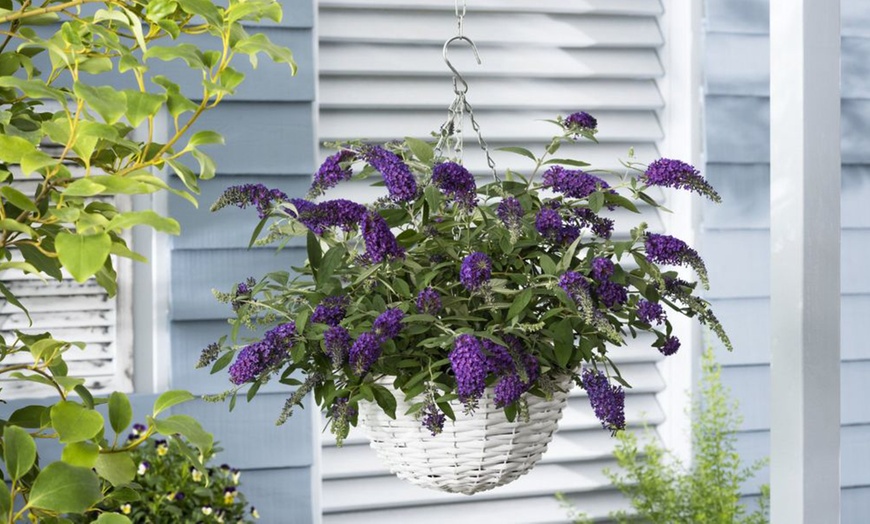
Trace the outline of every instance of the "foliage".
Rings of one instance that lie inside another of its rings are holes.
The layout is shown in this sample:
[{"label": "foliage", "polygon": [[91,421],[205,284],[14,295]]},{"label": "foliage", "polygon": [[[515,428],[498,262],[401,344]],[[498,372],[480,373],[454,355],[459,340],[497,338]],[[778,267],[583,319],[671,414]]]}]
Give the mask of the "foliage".
[{"label": "foliage", "polygon": [[[721,383],[719,366],[715,361],[712,349],[703,354],[701,382],[697,400],[693,404],[692,412],[693,418],[692,428],[693,460],[690,468],[683,465],[661,446],[649,431],[642,446],[636,435],[628,432],[620,433],[614,454],[621,472],[605,471],[614,484],[629,500],[636,516],[655,523],[729,523],[762,524],[768,522],[769,489],[767,485],[762,486],[758,509],[750,514],[745,504],[740,501],[742,484],[753,477],[767,463],[763,459],[743,469],[736,448],[736,434],[741,422],[736,402],[730,400],[728,391]],[[611,515],[620,522],[633,521],[624,513]],[[582,517],[575,522],[586,522]]]},{"label": "foliage", "polygon": [[[113,256],[145,261],[128,247],[122,234],[138,224],[177,235],[179,223],[152,211],[124,211],[116,206],[112,197],[170,191],[196,204],[197,180],[212,178],[216,166],[201,146],[223,142],[216,132],[192,129],[200,116],[236,90],[245,76],[232,66],[242,54],[254,63],[261,52],[294,68],[290,51],[273,44],[261,34],[249,34],[240,22],[281,18],[281,7],[273,0],[231,0],[225,8],[203,0],[0,0],[0,272],[13,271],[61,281],[64,270],[81,283],[92,277],[112,296],[118,291]],[[50,333],[32,334],[16,331],[13,340],[0,339],[0,377],[53,387],[60,399],[48,406],[29,405],[0,420],[6,476],[0,484],[0,521],[11,522],[27,517],[44,522],[68,522],[59,515],[83,513],[133,479],[135,469],[130,452],[154,433],[185,438],[199,450],[188,457],[201,469],[201,459],[212,447],[211,437],[192,418],[181,415],[157,418],[167,407],[194,398],[187,392],[172,391],[159,397],[142,437],[125,443],[111,437],[129,427],[132,415],[129,399],[119,392],[105,398],[94,398],[80,378],[71,377],[63,354],[84,344],[55,340]],[[174,61],[202,80],[200,92],[188,94],[168,74],[159,74],[162,62]],[[56,439],[64,448],[61,462],[40,463],[34,439]],[[173,189],[153,171],[170,168],[183,182],[187,190]],[[180,37],[207,33],[216,50],[204,50]],[[14,289],[0,281],[0,291],[8,302],[26,311]],[[161,137],[157,120],[161,112],[168,112],[169,137]],[[117,487],[107,494],[100,490],[100,478]],[[107,405],[109,427],[97,407]],[[187,156],[196,160],[198,171],[187,166]],[[127,521],[121,515],[100,521]]]},{"label": "foliage", "polygon": [[[188,457],[200,453],[196,448],[180,440],[165,441],[152,436],[130,453],[137,468],[135,480],[124,489],[125,498],[116,498],[100,504],[99,510],[125,515],[134,523],[145,523],[177,524],[191,522],[211,523],[222,522],[240,523],[252,521],[246,517],[259,518],[255,508],[250,507],[240,487],[241,472],[223,463],[219,467],[211,464],[220,448],[215,447],[203,456],[204,472],[191,465]],[[140,439],[145,426],[136,424],[127,441]],[[83,518],[80,522],[92,522],[97,515],[92,513]],[[112,487],[104,485],[104,490]]]},{"label": "foliage", "polygon": [[[693,295],[694,286],[659,266],[678,264],[695,268],[705,283],[706,273],[698,254],[676,238],[648,233],[642,222],[626,237],[612,237],[613,222],[608,214],[617,210],[640,214],[637,203],[660,207],[646,192],[650,185],[675,185],[676,179],[652,179],[657,163],[646,169],[632,159],[621,174],[589,169],[584,161],[554,156],[563,144],[582,138],[595,142],[595,128],[572,125],[579,113],[552,122],[561,129],[539,157],[524,148],[504,148],[532,162],[530,171],[507,170],[506,178],[479,187],[465,167],[441,155],[442,147],[411,138],[378,146],[357,142],[339,143],[340,151],[326,161],[315,176],[311,197],[346,179],[364,179],[379,171],[389,194],[366,207],[342,199],[322,202],[287,198],[280,190],[251,185],[230,188],[213,208],[256,206],[262,219],[256,231],[259,243],[276,242],[283,245],[295,236],[307,237],[308,258],[304,266],[244,282],[228,293],[217,294],[236,311],[234,337],[242,326],[274,326],[261,340],[235,345],[223,341],[204,350],[201,366],[214,362],[213,373],[227,366],[235,387],[216,399],[232,397],[246,386],[249,401],[274,373],[282,384],[298,387],[278,421],[282,421],[311,389],[340,441],[355,421],[359,401],[375,402],[390,416],[394,416],[395,400],[383,381],[402,391],[431,432],[439,433],[445,416],[454,418],[450,402],[458,399],[470,412],[486,387],[493,387],[496,402],[511,420],[525,411],[524,394],[549,396],[559,378],[570,374],[586,391],[604,427],[615,431],[624,426],[622,386],[628,386],[609,356],[609,347],[625,345],[625,337],[651,332],[657,350],[671,355],[679,346],[663,307],[682,315],[696,316],[729,342],[706,301]],[[679,163],[683,186],[719,198],[690,165]]]}]

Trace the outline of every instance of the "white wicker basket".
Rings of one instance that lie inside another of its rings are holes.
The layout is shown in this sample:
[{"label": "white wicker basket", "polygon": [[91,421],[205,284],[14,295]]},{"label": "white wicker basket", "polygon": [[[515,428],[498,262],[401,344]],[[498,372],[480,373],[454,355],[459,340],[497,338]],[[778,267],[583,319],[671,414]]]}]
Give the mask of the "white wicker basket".
[{"label": "white wicker basket", "polygon": [[[516,420],[510,423],[506,418],[503,409],[495,407],[491,388],[487,389],[473,415],[465,415],[461,404],[457,401],[450,403],[456,415],[456,422],[447,419],[442,433],[433,437],[413,415],[404,415],[412,403],[404,402],[404,394],[385,384],[397,398],[396,420],[391,419],[374,403],[360,403],[360,425],[366,429],[373,448],[392,473],[419,486],[453,493],[472,494],[492,489],[511,482],[530,471],[541,458],[558,426],[568,396],[567,392],[556,392],[550,400],[526,394],[529,410],[528,421]],[[566,380],[559,387],[566,391],[570,388],[570,381]]]}]

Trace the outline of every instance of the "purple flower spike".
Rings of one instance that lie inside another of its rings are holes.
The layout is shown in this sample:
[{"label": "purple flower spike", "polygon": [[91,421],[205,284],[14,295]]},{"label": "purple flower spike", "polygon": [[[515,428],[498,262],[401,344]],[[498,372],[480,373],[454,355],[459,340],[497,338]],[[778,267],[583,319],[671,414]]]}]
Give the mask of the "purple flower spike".
[{"label": "purple flower spike", "polygon": [[507,197],[499,203],[496,213],[499,218],[509,230],[518,232],[521,228],[523,216],[525,212],[519,200],[514,197]]},{"label": "purple flower spike", "polygon": [[628,296],[626,287],[620,284],[608,281],[599,283],[596,294],[601,302],[607,307],[611,309],[623,304],[627,301]]},{"label": "purple flower spike", "polygon": [[391,198],[394,202],[400,203],[409,201],[415,198],[417,191],[417,183],[408,166],[402,161],[400,157],[380,146],[374,146],[366,149],[364,155],[366,162],[382,174]]},{"label": "purple flower spike", "polygon": [[650,185],[680,189],[696,192],[701,195],[706,197],[715,202],[721,202],[721,198],[695,167],[682,161],[662,158],[651,163],[644,174],[640,177],[643,183]]},{"label": "purple flower spike", "polygon": [[522,383],[518,375],[514,374],[510,374],[501,378],[496,384],[494,388],[494,400],[496,407],[504,407],[513,403],[518,400],[527,389],[527,385]]},{"label": "purple flower spike", "polygon": [[582,387],[586,390],[592,407],[603,428],[608,429],[614,433],[625,428],[624,404],[625,394],[621,386],[613,386],[602,372],[589,368],[585,368],[582,373]]},{"label": "purple flower spike", "polygon": [[369,261],[373,263],[378,263],[388,261],[395,258],[403,258],[405,254],[403,249],[399,246],[395,237],[390,230],[389,226],[381,215],[374,210],[366,214],[362,222],[362,226],[363,236],[367,251],[366,255]]},{"label": "purple flower spike", "polygon": [[293,199],[289,201],[298,209],[296,213],[290,212],[291,215],[317,235],[321,235],[327,230],[334,227],[339,227],[346,232],[356,229],[367,212],[365,206],[345,199],[328,200],[318,204],[302,199]]},{"label": "purple flower spike", "polygon": [[473,252],[464,259],[461,265],[460,274],[460,281],[467,290],[472,291],[479,289],[485,283],[489,281],[491,277],[492,265],[490,258],[485,254],[480,252]]},{"label": "purple flower spike", "polygon": [[573,271],[566,271],[560,278],[558,284],[575,302],[579,304],[582,302],[582,297],[588,296],[590,285],[581,274]]},{"label": "purple flower spike", "polygon": [[597,257],[592,260],[592,276],[600,282],[607,281],[614,272],[614,264],[609,258]]},{"label": "purple flower spike", "polygon": [[349,359],[354,372],[357,376],[361,376],[368,372],[368,371],[381,355],[381,349],[378,337],[373,333],[368,332],[360,335],[350,348],[349,353]]},{"label": "purple flower spike", "polygon": [[348,166],[342,168],[342,164],[346,164],[354,159],[356,155],[353,151],[347,150],[342,150],[326,159],[315,174],[313,178],[313,182],[310,191],[314,195],[318,195],[337,185],[342,181],[348,180],[353,176],[352,169]]},{"label": "purple flower spike", "polygon": [[429,430],[433,437],[442,432],[447,417],[440,411],[436,404],[432,403],[427,403],[422,410],[422,425]]},{"label": "purple flower spike", "polygon": [[212,205],[211,210],[215,211],[224,207],[232,205],[243,209],[250,205],[257,207],[259,218],[265,218],[269,213],[272,207],[272,203],[276,201],[287,201],[287,195],[278,189],[269,189],[262,184],[245,184],[230,187],[226,189],[219,199]]},{"label": "purple flower spike", "polygon": [[544,237],[550,240],[555,240],[562,229],[563,225],[562,218],[558,211],[550,208],[542,208],[538,213],[536,217],[535,226],[538,232]]},{"label": "purple flower spike", "polygon": [[476,185],[473,175],[463,166],[454,162],[445,162],[437,165],[433,168],[432,182],[441,190],[443,194],[467,210],[473,209],[477,205],[476,198]]},{"label": "purple flower spike", "polygon": [[580,112],[576,112],[568,116],[563,122],[563,126],[568,130],[574,130],[579,131],[586,130],[593,131],[597,129],[597,120],[588,113],[582,111]]},{"label": "purple flower spike", "polygon": [[659,349],[662,354],[666,356],[670,356],[676,353],[679,349],[681,345],[680,341],[677,337],[671,336],[666,339],[664,343]]},{"label": "purple flower spike", "polygon": [[261,341],[246,346],[240,350],[235,362],[229,368],[230,381],[234,384],[239,385],[254,380],[264,372],[270,370],[279,364],[288,354],[293,344],[296,333],[295,323],[290,322],[278,326],[267,332]]},{"label": "purple flower spike", "polygon": [[543,175],[542,179],[545,186],[550,187],[555,191],[563,194],[567,197],[581,199],[587,197],[596,191],[610,188],[609,184],[603,180],[593,175],[587,173],[581,170],[568,170],[563,167],[558,165],[554,165],[547,170]]},{"label": "purple flower spike", "polygon": [[647,324],[662,324],[666,319],[666,314],[663,308],[660,304],[647,301],[648,300],[639,300],[637,307],[637,316],[639,320]]},{"label": "purple flower spike", "polygon": [[387,340],[396,338],[402,330],[402,320],[405,314],[399,309],[393,308],[387,310],[378,316],[373,325],[373,331],[378,338],[382,342]]},{"label": "purple flower spike", "polygon": [[697,273],[706,288],[708,284],[706,266],[698,253],[683,241],[672,236],[652,233],[647,233],[645,242],[646,258],[652,262],[659,264],[692,267]]},{"label": "purple flower spike", "polygon": [[457,337],[454,344],[454,349],[448,354],[457,383],[457,391],[460,401],[467,404],[473,403],[482,395],[485,388],[485,380],[487,372],[486,363],[486,358],[482,350],[481,343],[472,335],[464,334]]},{"label": "purple flower spike", "polygon": [[346,309],[349,303],[348,297],[343,295],[337,296],[330,296],[323,299],[316,307],[311,317],[311,322],[316,323],[322,323],[331,326],[337,326],[344,318],[346,314]]},{"label": "purple flower spike", "polygon": [[347,330],[340,326],[332,326],[324,332],[324,347],[325,351],[332,361],[335,367],[340,367],[347,361],[349,350],[353,342]]},{"label": "purple flower spike", "polygon": [[591,228],[594,234],[605,239],[609,239],[612,234],[615,222],[611,219],[598,216],[591,209],[585,208],[575,209],[575,213],[580,223],[581,227],[587,227]]},{"label": "purple flower spike", "polygon": [[419,293],[417,298],[416,305],[419,312],[423,314],[427,314],[435,316],[439,313],[442,308],[442,303],[441,298],[437,291],[430,287],[428,287]]}]

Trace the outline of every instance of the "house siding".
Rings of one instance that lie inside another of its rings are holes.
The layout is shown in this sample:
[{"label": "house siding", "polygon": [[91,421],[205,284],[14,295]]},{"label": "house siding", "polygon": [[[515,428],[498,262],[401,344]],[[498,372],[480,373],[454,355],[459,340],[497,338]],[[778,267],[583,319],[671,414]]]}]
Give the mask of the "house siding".
[{"label": "house siding", "polygon": [[[712,285],[709,297],[736,346],[732,354],[719,347],[717,355],[723,366],[722,378],[740,404],[744,421],[738,436],[739,452],[746,463],[769,455],[770,449],[770,349],[769,147],[770,143],[768,2],[764,0],[706,0],[705,85],[706,174],[723,197],[722,205],[707,205],[701,241],[709,266]],[[870,507],[870,408],[864,400],[868,394],[867,377],[870,370],[870,349],[863,326],[870,311],[870,281],[865,262],[870,252],[870,151],[863,145],[870,127],[870,9],[864,1],[844,0],[842,4],[842,113],[841,360],[841,478],[842,494],[841,521],[846,524],[866,522]],[[767,469],[744,488],[747,495],[757,495],[759,485],[769,481]]]}]

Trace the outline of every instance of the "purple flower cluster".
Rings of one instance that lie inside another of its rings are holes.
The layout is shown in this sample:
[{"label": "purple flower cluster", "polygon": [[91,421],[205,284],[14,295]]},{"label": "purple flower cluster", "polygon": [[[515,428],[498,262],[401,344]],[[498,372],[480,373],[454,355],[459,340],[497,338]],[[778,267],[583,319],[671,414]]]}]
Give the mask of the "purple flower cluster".
[{"label": "purple flower cluster", "polygon": [[666,319],[666,314],[662,306],[658,303],[651,302],[643,299],[638,302],[637,309],[637,316],[639,320],[647,324],[662,324]]},{"label": "purple flower cluster", "polygon": [[422,411],[422,425],[429,430],[432,436],[436,436],[442,432],[446,419],[445,415],[440,411],[435,403],[429,402],[424,407]]},{"label": "purple flower cluster", "polygon": [[356,155],[353,151],[347,150],[342,150],[326,159],[314,175],[310,192],[315,195],[321,194],[328,189],[336,186],[342,181],[349,180],[352,176],[352,170],[348,163],[355,159]]},{"label": "purple flower cluster", "polygon": [[323,299],[315,308],[311,318],[311,322],[316,323],[322,323],[331,326],[337,326],[343,320],[346,315],[346,310],[349,303],[349,298],[343,294],[336,296],[330,296]]},{"label": "purple flower cluster", "polygon": [[486,254],[479,252],[474,252],[464,258],[460,270],[460,281],[467,290],[473,291],[478,289],[491,279],[492,263],[490,259]]},{"label": "purple flower cluster", "polygon": [[496,343],[488,339],[483,339],[482,344],[485,350],[487,372],[492,374],[499,375],[512,371],[514,368],[514,361],[507,347]]},{"label": "purple flower cluster", "polygon": [[721,202],[721,198],[695,167],[679,160],[662,158],[651,163],[641,178],[642,182],[649,185],[689,190],[706,197],[715,202]]},{"label": "purple flower cluster", "polygon": [[485,388],[485,379],[487,374],[486,357],[483,353],[481,343],[473,335],[463,334],[455,338],[454,348],[448,355],[457,383],[457,393],[461,402],[472,405],[482,395]]},{"label": "purple flower cluster", "polygon": [[349,360],[354,372],[357,376],[361,376],[365,374],[377,360],[381,354],[380,339],[373,333],[367,332],[360,335],[352,345],[349,351]]},{"label": "purple flower cluster", "polygon": [[628,297],[626,286],[607,280],[598,283],[596,291],[596,295],[601,302],[603,304],[608,308],[612,309],[619,305],[623,304],[627,301]]},{"label": "purple flower cluster", "polygon": [[350,348],[353,342],[348,332],[345,328],[336,325],[329,328],[324,332],[324,349],[326,353],[331,359],[336,368],[342,366],[347,360]]},{"label": "purple flower cluster", "polygon": [[580,230],[577,226],[564,223],[560,214],[557,210],[551,207],[544,207],[537,213],[535,225],[537,230],[542,236],[556,244],[560,244],[564,245],[574,242],[580,234]]},{"label": "purple flower cluster", "polygon": [[454,201],[454,202],[467,210],[471,210],[477,205],[476,198],[476,186],[474,176],[463,166],[454,162],[443,162],[433,167],[432,182],[441,190],[443,194]]},{"label": "purple flower cluster", "polygon": [[262,340],[244,347],[239,353],[235,361],[229,368],[230,381],[234,384],[239,385],[253,380],[262,373],[279,364],[287,355],[293,344],[296,333],[295,322],[289,322],[278,326],[266,332]]},{"label": "purple flower cluster", "polygon": [[595,257],[591,263],[592,271],[592,276],[599,281],[604,281],[609,279],[614,274],[614,264],[609,258],[599,257]]},{"label": "purple flower cluster", "polygon": [[[518,338],[510,335],[505,335],[504,339],[510,345],[510,349],[487,339],[482,339],[482,345],[485,351],[486,373],[501,376],[494,389],[494,400],[497,407],[503,407],[511,404],[519,399],[522,394],[526,392],[537,379],[539,375],[540,367],[536,358],[524,350],[522,343]],[[517,368],[517,360],[522,364],[522,374]]]},{"label": "purple flower cluster", "polygon": [[396,258],[403,258],[405,254],[403,249],[399,245],[389,226],[381,215],[375,211],[370,211],[364,217],[362,223],[363,236],[367,251],[366,256],[371,263],[378,263],[387,261]]},{"label": "purple flower cluster", "polygon": [[675,354],[680,348],[681,344],[678,338],[674,336],[669,336],[664,342],[660,348],[659,346],[659,350],[663,355],[668,356]]},{"label": "purple flower cluster", "polygon": [[439,313],[442,308],[442,303],[441,298],[437,291],[430,287],[427,287],[418,294],[416,305],[419,312],[423,314],[427,314],[435,316]]},{"label": "purple flower cluster", "polygon": [[589,114],[581,111],[582,112],[576,112],[568,116],[563,122],[563,126],[568,130],[596,130],[597,126],[597,120]]},{"label": "purple flower cluster", "polygon": [[582,303],[582,298],[589,295],[590,285],[585,278],[580,273],[572,271],[566,271],[559,279],[558,285],[571,297],[574,302],[578,304]]},{"label": "purple flower cluster", "polygon": [[512,231],[519,232],[522,225],[522,219],[525,212],[519,200],[514,197],[507,197],[501,201],[497,207],[496,213],[499,218],[508,229]]},{"label": "purple flower cluster", "polygon": [[683,241],[672,236],[652,233],[647,233],[645,241],[646,258],[652,262],[659,264],[685,266],[693,268],[698,274],[701,280],[706,286],[707,278],[707,274],[706,267],[698,252],[691,248]]},{"label": "purple flower cluster", "polygon": [[386,310],[378,316],[373,324],[372,330],[381,342],[392,339],[398,336],[402,329],[402,321],[404,317],[404,312],[396,308],[392,308]]},{"label": "purple flower cluster", "polygon": [[292,199],[291,203],[297,208],[297,214],[291,211],[291,215],[317,235],[321,235],[327,230],[333,227],[340,227],[343,231],[348,232],[357,228],[367,212],[365,206],[345,199],[339,199],[327,201],[316,204],[303,199]]},{"label": "purple flower cluster", "polygon": [[582,227],[587,227],[591,228],[594,234],[602,238],[607,239],[611,237],[614,227],[614,222],[612,219],[601,217],[594,213],[591,209],[585,208],[576,208],[575,213]]},{"label": "purple flower cluster", "polygon": [[278,189],[269,189],[262,184],[245,184],[228,187],[211,208],[214,211],[230,205],[238,207],[243,209],[250,205],[255,206],[258,211],[259,218],[264,218],[269,214],[273,202],[278,201],[287,201],[287,195]]},{"label": "purple flower cluster", "polygon": [[400,157],[380,146],[372,146],[365,150],[364,155],[366,162],[383,175],[391,199],[397,203],[410,201],[415,198],[417,191],[417,182],[409,168]]},{"label": "purple flower cluster", "polygon": [[590,402],[595,414],[605,429],[609,429],[614,433],[625,428],[624,404],[625,394],[621,386],[613,386],[602,372],[589,368],[585,368],[582,373],[581,385],[587,392]]},{"label": "purple flower cluster", "polygon": [[547,170],[543,175],[542,179],[545,186],[552,187],[554,191],[561,193],[568,197],[580,199],[587,197],[596,191],[610,188],[609,184],[603,180],[593,175],[587,173],[581,170],[568,170],[563,167],[558,165],[554,165]]}]

